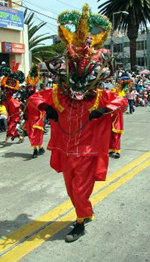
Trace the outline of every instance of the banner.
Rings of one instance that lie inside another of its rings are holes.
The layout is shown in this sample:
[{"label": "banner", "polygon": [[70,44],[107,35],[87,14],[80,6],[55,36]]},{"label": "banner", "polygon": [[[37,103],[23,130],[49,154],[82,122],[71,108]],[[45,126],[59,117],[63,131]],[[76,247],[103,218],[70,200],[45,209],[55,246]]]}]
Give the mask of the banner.
[{"label": "banner", "polygon": [[6,42],[2,42],[2,52],[5,53],[12,53],[21,54],[25,53],[25,45],[21,43],[16,43]]},{"label": "banner", "polygon": [[0,27],[5,28],[16,30],[23,30],[24,20],[23,11],[18,10],[9,8],[7,7],[0,6]]}]

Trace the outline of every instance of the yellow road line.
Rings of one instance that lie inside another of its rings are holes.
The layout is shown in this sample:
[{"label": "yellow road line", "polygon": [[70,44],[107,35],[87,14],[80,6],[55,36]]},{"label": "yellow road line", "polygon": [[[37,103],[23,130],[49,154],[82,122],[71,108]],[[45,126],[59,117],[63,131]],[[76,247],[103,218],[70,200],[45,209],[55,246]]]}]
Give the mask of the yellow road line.
[{"label": "yellow road line", "polygon": [[[74,219],[75,214],[74,209],[67,214],[62,217],[52,224],[48,226],[36,234],[26,241],[21,244],[10,251],[0,259],[1,262],[16,262],[18,261],[26,255],[28,254],[36,248],[37,248],[43,243],[71,223]],[[95,205],[101,201],[113,192],[118,188],[130,180],[136,175],[144,169],[150,165],[150,159],[149,159],[134,169],[125,176],[122,177],[118,180],[112,184],[111,184],[93,197],[92,200],[93,205]]]},{"label": "yellow road line", "polygon": [[[9,235],[0,240],[0,252],[3,252],[8,249],[11,248],[26,237],[26,236],[30,235],[41,228],[49,222],[54,220],[65,212],[72,208],[72,204],[71,204],[70,200],[65,202],[53,209],[48,212],[30,223],[20,228]],[[95,193],[99,190],[103,188],[105,186],[109,184],[114,180],[126,173],[126,172],[131,170],[133,168],[141,163],[145,160],[150,157],[150,151],[149,151],[131,162],[122,168],[108,176],[106,181],[96,183],[93,193]]]},{"label": "yellow road line", "polygon": [[144,161],[150,157],[150,151],[149,151],[145,153],[141,156],[124,166],[120,169],[111,174],[112,175],[107,176],[107,180],[103,182],[102,181],[95,184],[94,190],[93,193],[95,193],[97,191],[103,186],[110,183],[111,182],[115,179],[116,179],[122,175],[128,172],[132,169],[139,165]]}]

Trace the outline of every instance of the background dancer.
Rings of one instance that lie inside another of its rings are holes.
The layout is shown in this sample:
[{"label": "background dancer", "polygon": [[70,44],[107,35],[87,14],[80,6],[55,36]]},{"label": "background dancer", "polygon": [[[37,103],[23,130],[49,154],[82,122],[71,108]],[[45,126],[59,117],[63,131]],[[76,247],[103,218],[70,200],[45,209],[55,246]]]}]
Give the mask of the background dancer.
[{"label": "background dancer", "polygon": [[[110,140],[109,151],[109,156],[114,158],[116,159],[120,158],[121,148],[121,135],[124,134],[124,123],[123,114],[124,113],[120,112],[116,115],[118,116],[112,116],[112,128]],[[124,73],[118,80],[118,86],[112,90],[114,92],[120,96],[121,97],[126,97],[126,95],[129,90],[133,84],[133,83],[128,74]]]},{"label": "background dancer", "polygon": [[2,89],[3,90],[6,97],[6,100],[4,101],[3,102],[6,107],[8,115],[8,127],[6,136],[5,141],[5,145],[10,137],[11,137],[11,140],[13,140],[17,137],[19,137],[19,141],[21,142],[23,141],[23,137],[19,134],[16,128],[17,125],[20,121],[20,110],[21,102],[14,98],[13,97],[14,93],[18,92],[20,87],[19,86],[20,83],[24,83],[23,82],[25,79],[24,74],[23,72],[18,70],[19,66],[19,63],[15,63],[14,59],[11,64],[11,68],[4,66],[0,68],[0,75],[3,75],[3,77],[1,81],[1,85]]},{"label": "background dancer", "polygon": [[35,65],[33,65],[26,80],[27,86],[27,91],[28,97],[24,111],[25,121],[24,128],[26,131],[30,141],[31,146],[33,147],[33,151],[32,158],[37,158],[38,154],[42,155],[45,151],[43,147],[43,133],[45,122],[45,112],[41,112],[35,105],[41,102],[41,97],[39,92],[35,92],[36,90],[36,86],[39,80],[39,68]]}]

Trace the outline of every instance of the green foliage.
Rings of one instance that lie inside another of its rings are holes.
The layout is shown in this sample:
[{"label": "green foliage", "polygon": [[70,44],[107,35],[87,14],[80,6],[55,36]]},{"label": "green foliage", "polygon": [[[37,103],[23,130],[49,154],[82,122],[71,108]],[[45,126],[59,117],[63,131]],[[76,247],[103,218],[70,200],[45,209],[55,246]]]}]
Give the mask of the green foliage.
[{"label": "green foliage", "polygon": [[50,46],[51,49],[58,54],[62,55],[64,52],[65,48],[65,44],[61,42],[60,43],[54,44]]},{"label": "green foliage", "polygon": [[43,53],[46,57],[49,53],[50,56],[52,54],[50,50],[46,47],[44,47],[44,41],[47,40],[52,39],[52,37],[49,33],[45,34],[41,34],[37,35],[37,34],[41,28],[43,28],[46,24],[46,22],[41,22],[40,24],[36,25],[34,25],[34,13],[28,13],[27,8],[24,13],[24,23],[28,25],[28,35],[29,45],[29,49],[32,53],[32,62],[34,63],[38,63],[42,61],[42,55]]},{"label": "green foliage", "polygon": [[32,53],[33,57],[33,63],[37,63],[47,60],[51,59],[51,58],[60,54],[61,55],[63,53],[64,49],[62,46],[62,44],[58,43],[60,44],[56,44],[49,46],[44,46],[38,47],[33,49]]}]

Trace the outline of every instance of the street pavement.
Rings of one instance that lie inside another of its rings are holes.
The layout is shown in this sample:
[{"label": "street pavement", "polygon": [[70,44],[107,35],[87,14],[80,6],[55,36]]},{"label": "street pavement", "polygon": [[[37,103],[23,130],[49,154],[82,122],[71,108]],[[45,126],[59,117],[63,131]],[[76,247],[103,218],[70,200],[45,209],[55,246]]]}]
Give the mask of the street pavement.
[{"label": "street pavement", "polygon": [[[0,132],[0,238],[0,261],[13,262],[19,261],[24,262],[135,262],[150,262],[150,132],[150,107],[138,107],[133,115],[124,114],[125,133],[122,137],[122,150],[120,159],[110,159],[108,174],[106,182],[97,182],[91,199],[94,206],[95,217],[94,221],[86,225],[86,234],[77,241],[72,243],[65,243],[64,238],[65,234],[70,230],[71,224],[75,219],[75,214],[66,192],[62,174],[58,174],[49,167],[50,152],[46,151],[44,155],[40,156],[36,159],[31,159],[32,149],[26,136],[24,143],[20,144],[16,141],[10,141],[6,147],[1,143],[4,139],[5,134]],[[50,135],[49,133],[44,136],[44,147],[46,148]]]}]

